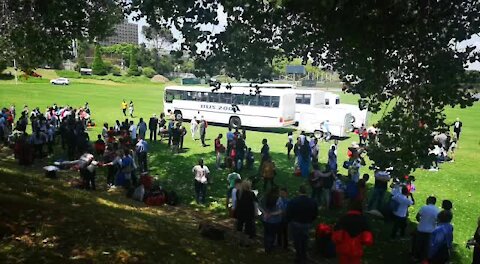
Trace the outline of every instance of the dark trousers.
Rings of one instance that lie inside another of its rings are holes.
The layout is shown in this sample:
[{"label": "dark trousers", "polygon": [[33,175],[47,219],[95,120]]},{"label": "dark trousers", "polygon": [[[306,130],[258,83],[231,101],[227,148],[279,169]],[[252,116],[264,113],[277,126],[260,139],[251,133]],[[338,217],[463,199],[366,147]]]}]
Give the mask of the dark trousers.
[{"label": "dark trousers", "polygon": [[140,171],[143,172],[147,171],[147,153],[145,152],[138,152],[137,154],[139,166]]},{"label": "dark trousers", "polygon": [[294,242],[295,252],[296,250],[295,263],[297,263],[302,264],[307,262],[308,235],[310,224],[306,224],[302,223],[293,222],[291,223],[290,224],[290,232],[292,236]]},{"label": "dark trousers", "polygon": [[93,172],[91,172],[86,169],[81,169],[80,172],[84,182],[84,188],[90,190],[88,189],[96,190],[95,179],[96,175],[95,171]]},{"label": "dark trousers", "polygon": [[205,199],[207,186],[206,182],[205,184],[204,184],[194,180],[195,196],[195,197],[197,204],[204,203],[205,203]]},{"label": "dark trousers", "polygon": [[428,253],[431,233],[429,233],[421,232],[417,230],[414,234],[414,236],[412,242],[412,253],[414,257],[422,261],[428,259]]},{"label": "dark trousers", "polygon": [[184,136],[182,136],[180,137],[180,141],[179,146],[180,144],[179,148],[182,149],[183,149],[184,140]]},{"label": "dark trousers", "polygon": [[200,133],[200,137],[202,144],[202,146],[206,146],[205,139],[205,133]]},{"label": "dark trousers", "polygon": [[48,153],[49,155],[53,154],[53,151],[54,141],[50,141],[47,143]]},{"label": "dark trousers", "polygon": [[35,152],[35,156],[38,158],[43,158],[43,144],[35,144],[34,146]]},{"label": "dark trousers", "polygon": [[455,131],[457,141],[458,139],[459,141],[461,131],[457,130],[459,131]]},{"label": "dark trousers", "polygon": [[156,129],[151,129],[150,132],[150,141],[154,140],[155,142],[157,139],[157,133]]},{"label": "dark trousers", "polygon": [[314,199],[317,203],[319,206],[321,203],[322,187],[312,187],[312,193],[311,198]]},{"label": "dark trousers", "polygon": [[236,223],[237,231],[242,232],[243,232],[249,236],[250,238],[254,238],[255,236],[256,231],[255,228],[255,222],[254,218],[250,219],[244,219],[238,218]]},{"label": "dark trousers", "polygon": [[270,187],[273,187],[274,185],[273,177],[271,178],[263,178],[264,184],[263,189],[266,190],[267,188],[267,184],[270,183]]},{"label": "dark trousers", "polygon": [[282,222],[279,227],[279,231],[278,235],[277,240],[278,245],[284,249],[287,249],[288,247],[288,223],[284,222]]},{"label": "dark trousers", "polygon": [[168,134],[168,145],[171,146],[173,137],[173,133],[169,131]]},{"label": "dark trousers", "polygon": [[392,232],[391,234],[391,238],[395,238],[398,232],[399,230],[400,232],[400,236],[403,237],[404,237],[407,224],[407,218],[405,217],[401,217],[394,215]]},{"label": "dark trousers", "polygon": [[264,244],[265,252],[268,253],[272,251],[274,247],[274,244],[276,240],[279,235],[280,225],[280,223],[269,223],[265,222],[263,223],[264,229]]},{"label": "dark trousers", "polygon": [[379,188],[375,188],[374,187],[373,192],[368,205],[368,210],[377,209],[377,210],[381,210],[383,205],[384,196],[386,192],[386,189]]},{"label": "dark trousers", "polygon": [[113,166],[108,166],[107,171],[107,184],[114,185],[114,183],[116,172],[116,168]]}]

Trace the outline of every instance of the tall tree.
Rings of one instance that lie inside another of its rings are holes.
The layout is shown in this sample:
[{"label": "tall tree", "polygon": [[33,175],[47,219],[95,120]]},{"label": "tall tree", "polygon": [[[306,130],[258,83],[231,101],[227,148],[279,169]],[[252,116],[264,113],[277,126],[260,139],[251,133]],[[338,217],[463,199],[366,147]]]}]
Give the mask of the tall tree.
[{"label": "tall tree", "polygon": [[107,74],[107,70],[103,61],[102,56],[102,48],[98,45],[96,45],[95,48],[94,55],[94,59],[92,63],[92,73],[96,75],[105,75]]},{"label": "tall tree", "polygon": [[166,28],[160,28],[158,29],[146,26],[145,26],[143,27],[142,28],[142,32],[145,36],[151,43],[153,48],[159,51],[165,50],[168,47],[172,44],[175,40],[172,33],[170,29]]},{"label": "tall tree", "polygon": [[138,67],[137,56],[137,49],[135,48],[134,47],[131,51],[130,58],[130,62],[128,72],[129,75],[134,76],[138,76],[142,73],[141,72]]},{"label": "tall tree", "polygon": [[[390,104],[389,109],[378,124],[381,134],[376,142],[371,142],[369,154],[375,164],[382,167],[394,166],[397,175],[401,175],[431,161],[427,149],[432,139],[431,132],[448,128],[443,111],[446,106],[470,106],[474,101],[472,94],[463,84],[466,63],[480,60],[480,54],[472,47],[457,49],[456,44],[480,32],[480,0],[427,1],[409,0],[367,0],[363,1],[333,0],[316,1],[312,0],[291,0],[273,1],[251,0],[216,0],[200,2],[194,0],[180,1],[151,1],[131,0],[129,9],[144,17],[151,26],[160,29],[171,23],[183,33],[182,48],[197,60],[196,66],[202,68],[204,73],[222,70],[234,77],[260,81],[270,79],[273,73],[272,64],[274,57],[312,59],[314,65],[322,65],[326,68],[338,72],[348,91],[361,96],[359,106],[378,113],[384,104]],[[225,12],[227,19],[221,30],[205,30],[209,25],[219,25],[218,10]],[[201,42],[206,49],[198,49]]]},{"label": "tall tree", "polygon": [[73,39],[88,39],[92,40],[96,37],[105,36],[112,32],[114,24],[118,22],[123,16],[122,0],[111,0],[97,1],[75,0],[52,1],[40,0],[3,0],[0,6],[0,35],[6,42],[1,46],[0,60],[7,60],[16,59],[19,66],[22,70],[29,72],[42,63],[53,61],[60,56],[69,57]]}]

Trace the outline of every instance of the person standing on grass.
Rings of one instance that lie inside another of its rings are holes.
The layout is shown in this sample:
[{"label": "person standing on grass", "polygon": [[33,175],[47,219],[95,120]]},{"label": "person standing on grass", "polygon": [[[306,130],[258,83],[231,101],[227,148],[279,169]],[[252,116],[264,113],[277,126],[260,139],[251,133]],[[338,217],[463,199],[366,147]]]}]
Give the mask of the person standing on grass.
[{"label": "person standing on grass", "polygon": [[374,185],[373,192],[368,205],[368,209],[369,211],[375,209],[380,211],[383,207],[383,203],[384,197],[388,187],[388,183],[390,180],[390,174],[386,171],[382,170],[378,170],[374,172],[375,176],[375,181]]},{"label": "person standing on grass", "polygon": [[195,197],[197,204],[205,204],[206,193],[207,189],[208,180],[210,172],[207,166],[204,165],[204,163],[203,159],[200,159],[197,165],[193,167],[192,171],[194,175],[194,181]]},{"label": "person standing on grass", "polygon": [[449,221],[450,223],[453,219],[453,215],[452,211],[453,205],[451,201],[449,200],[443,200],[442,203],[442,207],[443,211],[445,211],[449,216]]},{"label": "person standing on grass", "polygon": [[181,134],[180,123],[176,123],[176,124],[173,130],[172,131],[172,152],[174,153],[178,153],[179,151],[180,142],[181,138]]},{"label": "person standing on grass", "polygon": [[196,116],[194,116],[190,123],[190,125],[192,140],[196,141],[196,136],[198,128],[198,122],[196,118]]},{"label": "person standing on grass", "polygon": [[267,254],[271,253],[273,250],[275,242],[278,239],[279,235],[280,226],[282,221],[282,208],[281,202],[279,196],[279,188],[274,186],[267,194],[263,206],[263,214],[264,238],[264,249]]},{"label": "person standing on grass", "polygon": [[393,212],[394,217],[394,221],[392,230],[391,235],[391,239],[395,239],[397,235],[398,231],[400,231],[400,236],[403,238],[405,235],[405,231],[407,224],[408,208],[415,203],[408,198],[409,194],[407,187],[403,186],[400,194],[395,195],[392,199],[396,202],[396,207]]},{"label": "person standing on grass", "polygon": [[130,121],[129,131],[132,142],[135,143],[137,138],[137,128],[135,124],[134,125],[134,121]]},{"label": "person standing on grass", "polygon": [[183,150],[184,146],[184,139],[187,133],[187,129],[183,125],[181,121],[180,123],[180,129],[179,127],[180,133],[180,142],[179,146],[180,150]]},{"label": "person standing on grass", "polygon": [[460,138],[460,136],[463,124],[457,116],[455,123],[454,121],[453,126],[455,128],[453,128],[455,135],[456,133],[456,136],[457,142]]},{"label": "person standing on grass", "polygon": [[429,263],[434,264],[444,264],[448,263],[451,257],[451,253],[453,241],[453,227],[450,223],[450,216],[447,211],[443,211],[438,214],[437,221],[438,219],[438,225],[431,234],[430,242],[429,255]]},{"label": "person standing on grass", "polygon": [[294,245],[296,253],[295,259],[295,263],[303,264],[307,262],[307,254],[309,234],[309,229],[311,228],[313,221],[317,218],[318,212],[317,203],[312,199],[307,196],[307,189],[303,184],[299,188],[299,195],[288,203],[286,211],[286,219],[289,224],[292,237],[294,241]]},{"label": "person standing on grass", "polygon": [[260,167],[260,172],[264,182],[263,188],[265,192],[266,188],[267,190],[267,184],[270,183],[270,187],[272,188],[275,186],[274,182],[274,178],[276,174],[276,171],[275,164],[272,160],[270,156],[264,156],[264,159]]},{"label": "person standing on grass", "polygon": [[215,146],[216,160],[216,166],[217,170],[221,170],[221,165],[222,155],[225,151],[225,147],[224,146],[221,142],[221,140],[223,136],[222,134],[219,134],[217,138],[216,138],[214,142]]},{"label": "person standing on grass", "polygon": [[104,141],[106,142],[110,141],[108,139],[108,132],[109,126],[108,128],[108,123],[105,122],[103,125],[101,135],[102,136]]},{"label": "person standing on grass", "polygon": [[235,136],[233,132],[232,133],[232,128],[230,127],[229,126],[228,131],[226,134],[227,142],[227,153],[230,153],[232,148],[233,143]]},{"label": "person standing on grass", "polygon": [[288,250],[288,223],[286,217],[286,212],[288,205],[289,201],[288,196],[288,191],[286,187],[282,187],[281,189],[280,187],[279,197],[280,195],[279,201],[279,205],[282,211],[282,220],[280,224],[277,242],[280,247],[284,250]]},{"label": "person standing on grass", "polygon": [[420,223],[418,223],[416,232],[414,234],[414,238],[412,241],[412,254],[415,259],[420,261],[424,261],[428,259],[428,252],[430,240],[431,233],[435,230],[437,221],[437,217],[439,213],[439,209],[435,206],[436,202],[436,198],[432,196],[429,196],[426,201],[426,205],[422,207],[416,216],[416,220]]},{"label": "person standing on grass", "polygon": [[168,123],[168,146],[171,146],[172,145],[173,133],[175,128],[175,124],[174,119],[170,119]]},{"label": "person standing on grass", "polygon": [[128,105],[125,100],[124,98],[121,104],[121,108],[124,115],[125,116],[126,116],[126,112]]},{"label": "person standing on grass", "polygon": [[470,239],[467,243],[467,247],[469,250],[472,245],[474,247],[473,258],[472,264],[480,264],[480,216],[477,221],[477,227],[472,239]]},{"label": "person standing on grass", "polygon": [[148,127],[150,132],[150,138],[149,136],[150,141],[156,141],[157,139],[157,129],[159,121],[155,114],[153,114],[149,121]]},{"label": "person standing on grass", "polygon": [[236,158],[235,165],[238,171],[241,171],[243,167],[243,163],[245,158],[246,149],[246,145],[244,140],[242,134],[239,134],[237,139],[236,140],[235,149],[236,147]]},{"label": "person standing on grass", "polygon": [[285,146],[287,149],[287,158],[290,159],[291,157],[291,151],[293,148],[294,147],[293,142],[293,134],[292,132],[288,132],[288,140]]},{"label": "person standing on grass", "polygon": [[256,205],[258,202],[256,195],[251,191],[252,185],[250,181],[247,180],[242,182],[242,185],[240,191],[237,191],[237,198],[236,202],[235,213],[237,220],[236,227],[238,232],[244,232],[252,239],[256,236],[255,221],[255,217],[257,214],[257,210]]},{"label": "person standing on grass", "polygon": [[199,130],[201,142],[203,147],[205,147],[207,146],[205,142],[206,130],[208,125],[206,121],[202,115],[201,120],[199,126]]},{"label": "person standing on grass", "polygon": [[327,163],[330,170],[331,171],[335,173],[336,173],[338,169],[337,160],[337,147],[336,145],[332,145],[328,153],[328,161]]},{"label": "person standing on grass", "polygon": [[229,202],[232,197],[232,192],[235,187],[235,182],[236,184],[237,180],[241,180],[241,176],[233,169],[235,168],[231,168],[231,174],[230,172],[227,176],[227,189],[228,187],[227,193],[226,206],[228,209]]},{"label": "person standing on grass", "polygon": [[265,158],[270,156],[270,150],[267,139],[265,137],[262,141],[262,146],[260,154],[261,158],[261,162],[263,162],[265,160],[267,159]]},{"label": "person standing on grass", "polygon": [[136,152],[138,160],[138,164],[141,172],[145,172],[148,171],[147,163],[148,143],[141,137],[140,137],[138,142],[135,147],[136,147]]},{"label": "person standing on grass", "polygon": [[129,113],[131,118],[134,118],[133,113],[134,115],[134,104],[132,100],[129,102]]},{"label": "person standing on grass", "polygon": [[146,139],[145,138],[145,137],[147,129],[147,125],[141,117],[137,126],[137,130],[138,138]]},{"label": "person standing on grass", "polygon": [[340,264],[360,264],[363,256],[363,246],[369,246],[373,245],[373,235],[370,229],[366,218],[362,213],[362,205],[359,201],[355,201],[350,204],[350,210],[343,216],[339,220],[335,227],[332,235],[332,239],[335,244],[337,254]]}]

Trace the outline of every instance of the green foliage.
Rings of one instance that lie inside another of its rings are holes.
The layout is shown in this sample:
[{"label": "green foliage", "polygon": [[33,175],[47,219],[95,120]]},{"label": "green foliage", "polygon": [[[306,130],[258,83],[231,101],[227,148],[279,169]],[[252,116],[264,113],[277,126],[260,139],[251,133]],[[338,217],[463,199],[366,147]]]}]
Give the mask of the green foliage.
[{"label": "green foliage", "polygon": [[7,61],[4,61],[0,60],[0,74],[6,69],[8,65]]},{"label": "green foliage", "polygon": [[152,42],[154,49],[159,50],[163,50],[175,40],[169,28],[165,27],[158,29],[150,27],[143,27],[142,31],[146,38]]},{"label": "green foliage", "polygon": [[133,76],[137,76],[141,75],[141,72],[138,67],[137,58],[137,51],[135,48],[131,50],[130,57],[130,64],[128,70],[128,75]]},{"label": "green foliage", "polygon": [[102,56],[102,49],[99,45],[95,46],[94,57],[94,59],[92,65],[92,73],[95,75],[105,75],[107,74],[107,70],[103,61]]},{"label": "green foliage", "polygon": [[29,72],[46,62],[50,64],[60,56],[64,58],[70,58],[72,39],[88,39],[92,40],[96,37],[106,36],[112,32],[114,26],[123,16],[123,10],[119,1],[110,0],[106,1],[87,1],[67,0],[63,1],[35,2],[19,0],[21,1],[2,1],[1,8],[0,35],[2,39],[0,45],[0,61],[7,55],[11,59],[15,58],[19,68],[25,72]]},{"label": "green foliage", "polygon": [[154,69],[150,67],[144,67],[142,70],[142,74],[147,77],[150,78],[152,78],[156,73]]},{"label": "green foliage", "polygon": [[66,70],[55,70],[56,74],[60,77],[69,78],[80,78],[81,76],[81,75],[78,71]]},{"label": "green foliage", "polygon": [[121,44],[116,44],[109,46],[102,47],[104,53],[107,54],[113,54],[121,56],[124,60],[125,59],[129,60],[130,57],[133,49],[135,49],[135,45],[127,43],[119,43]]},{"label": "green foliage", "polygon": [[116,65],[113,65],[111,68],[110,73],[115,76],[120,76],[122,75],[120,67]]}]

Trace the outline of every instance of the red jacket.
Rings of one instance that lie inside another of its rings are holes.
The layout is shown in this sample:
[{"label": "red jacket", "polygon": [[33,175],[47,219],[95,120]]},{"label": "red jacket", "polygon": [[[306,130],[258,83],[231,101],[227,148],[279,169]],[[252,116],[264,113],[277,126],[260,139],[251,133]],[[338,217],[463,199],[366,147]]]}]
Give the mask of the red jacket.
[{"label": "red jacket", "polygon": [[369,229],[366,219],[359,211],[349,211],[346,215],[341,218],[336,226],[332,236],[332,239],[336,246],[337,254],[342,255],[347,255],[353,257],[359,257],[363,256],[363,245],[369,246],[373,244],[373,235]]}]

